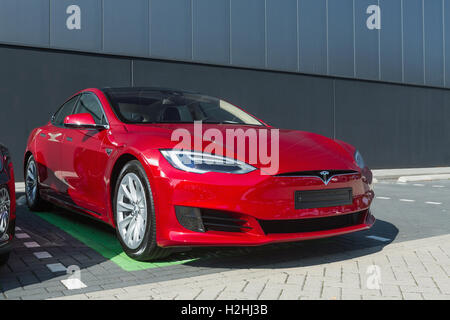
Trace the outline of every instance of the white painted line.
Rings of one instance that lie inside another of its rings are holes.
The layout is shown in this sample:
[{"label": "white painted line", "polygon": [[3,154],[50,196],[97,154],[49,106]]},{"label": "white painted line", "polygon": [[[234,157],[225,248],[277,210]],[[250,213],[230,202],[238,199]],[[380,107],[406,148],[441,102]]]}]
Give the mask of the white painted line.
[{"label": "white painted line", "polygon": [[424,203],[429,204],[436,205],[440,205],[443,203],[439,202],[433,202],[429,201]]},{"label": "white painted line", "polygon": [[385,200],[389,200],[392,198],[388,197],[379,196],[375,197],[378,199]]},{"label": "white painted line", "polygon": [[26,242],[25,241],[24,246],[28,248],[33,248],[40,247],[40,245],[36,242]]},{"label": "white painted line", "polygon": [[445,186],[439,185],[434,185],[431,187],[436,188],[445,188]]},{"label": "white painted line", "polygon": [[444,173],[450,174],[450,167],[433,167],[431,168],[415,168],[393,169],[378,169],[372,170],[373,176],[379,178],[396,178],[400,176],[422,175],[439,174],[446,174]]},{"label": "white painted line", "polygon": [[49,270],[54,273],[59,272],[66,272],[66,267],[60,263],[55,263],[53,264],[48,264],[46,265]]},{"label": "white painted line", "polygon": [[390,241],[390,239],[382,237],[371,235],[370,236],[366,236],[366,238],[373,239],[378,241],[382,241],[385,242]]},{"label": "white painted line", "polygon": [[15,191],[18,192],[25,192],[25,183],[23,182],[18,182],[16,183],[15,184]]},{"label": "white painted line", "polygon": [[44,259],[51,258],[52,256],[51,254],[45,251],[41,251],[43,252],[35,252],[33,253],[36,258],[40,259]]},{"label": "white painted line", "polygon": [[23,230],[19,227],[15,227],[15,231],[20,231]]},{"label": "white painted line", "polygon": [[400,201],[405,202],[415,202],[415,200],[409,199],[399,199]]},{"label": "white painted line", "polygon": [[407,183],[405,182],[400,182],[398,180],[396,184],[401,185],[407,185]]},{"label": "white painted line", "polygon": [[26,233],[16,233],[15,236],[18,239],[28,239],[31,237]]},{"label": "white painted line", "polygon": [[422,187],[426,185],[422,184],[413,184],[413,186],[415,186]]},{"label": "white painted line", "polygon": [[73,279],[69,279],[61,280],[62,284],[68,288],[69,290],[73,290],[85,288],[88,287],[79,279],[75,278]]}]

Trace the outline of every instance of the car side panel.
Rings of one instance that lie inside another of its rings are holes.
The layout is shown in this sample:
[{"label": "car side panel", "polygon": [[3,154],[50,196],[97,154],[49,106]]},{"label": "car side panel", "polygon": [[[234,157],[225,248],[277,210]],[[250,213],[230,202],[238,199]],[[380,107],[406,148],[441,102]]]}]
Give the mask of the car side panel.
[{"label": "car side panel", "polygon": [[61,176],[62,180],[67,187],[65,194],[65,200],[100,216],[105,215],[105,205],[104,196],[106,191],[104,180],[106,164],[108,160],[108,154],[101,148],[106,135],[106,131],[70,129],[65,129],[64,137],[62,158],[60,167],[62,172]]},{"label": "car side panel", "polygon": [[32,151],[34,157],[37,164],[41,189],[42,193],[56,194],[65,188],[58,177],[59,173],[59,165],[61,153],[61,144],[63,140],[63,133],[61,128],[56,127],[51,124],[48,124],[38,129],[34,138],[34,152]]}]

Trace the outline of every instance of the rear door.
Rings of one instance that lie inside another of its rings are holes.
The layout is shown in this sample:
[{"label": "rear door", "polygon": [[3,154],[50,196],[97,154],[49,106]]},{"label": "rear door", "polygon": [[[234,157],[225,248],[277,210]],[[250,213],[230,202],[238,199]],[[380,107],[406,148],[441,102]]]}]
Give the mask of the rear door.
[{"label": "rear door", "polygon": [[54,196],[62,192],[62,193],[66,192],[67,188],[61,179],[61,170],[60,165],[62,146],[64,135],[64,118],[72,113],[80,96],[77,95],[65,102],[53,116],[51,121],[48,125],[41,128],[36,139],[36,154],[34,155],[37,163],[42,192]]},{"label": "rear door", "polygon": [[[74,205],[88,210],[92,214],[102,216],[105,212],[105,202],[106,186],[105,171],[108,159],[108,155],[102,148],[103,141],[106,140],[107,130],[93,129],[69,128],[64,128],[64,140],[62,144],[62,150],[61,167],[63,171],[64,182],[68,187],[66,199]],[[96,95],[90,92],[84,92],[78,101],[73,114],[86,113],[90,113],[93,117],[96,123],[107,126],[108,122],[100,102]]]}]

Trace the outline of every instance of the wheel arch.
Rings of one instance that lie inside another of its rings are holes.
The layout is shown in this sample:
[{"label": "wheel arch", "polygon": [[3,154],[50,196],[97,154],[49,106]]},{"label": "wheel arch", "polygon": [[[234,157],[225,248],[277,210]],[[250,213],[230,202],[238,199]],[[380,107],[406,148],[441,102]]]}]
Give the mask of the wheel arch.
[{"label": "wheel arch", "polygon": [[27,150],[24,156],[23,169],[24,178],[26,175],[26,168],[29,158],[33,155],[31,151],[29,150]]},{"label": "wheel arch", "polygon": [[[119,157],[115,162],[110,175],[110,192],[109,197],[111,205],[112,204],[114,196],[114,191],[117,180],[122,169],[128,162],[135,160],[141,162],[137,157],[130,153],[125,153],[120,156]],[[113,217],[113,212],[111,217],[112,219]]]}]

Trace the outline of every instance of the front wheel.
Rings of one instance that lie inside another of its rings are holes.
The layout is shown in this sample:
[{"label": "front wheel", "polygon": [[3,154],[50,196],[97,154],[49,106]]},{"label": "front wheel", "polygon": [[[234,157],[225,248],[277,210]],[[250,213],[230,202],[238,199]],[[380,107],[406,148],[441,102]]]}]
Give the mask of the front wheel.
[{"label": "front wheel", "polygon": [[116,228],[116,233],[125,253],[132,258],[141,261],[145,261],[164,258],[170,254],[169,250],[158,247],[156,241],[156,223],[153,199],[149,182],[146,174],[140,162],[135,160],[130,162],[125,165],[120,174],[116,184],[113,202],[113,206]]},{"label": "front wheel", "polygon": [[41,211],[49,208],[48,204],[40,197],[39,190],[39,180],[37,166],[34,157],[30,156],[27,162],[25,173],[25,191],[27,203],[28,207],[33,211]]}]

